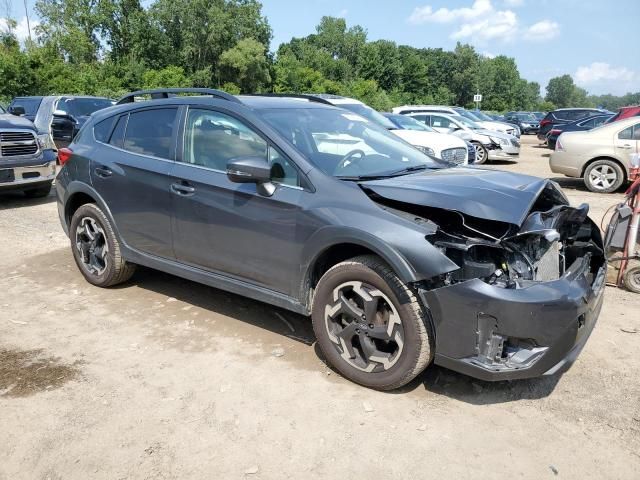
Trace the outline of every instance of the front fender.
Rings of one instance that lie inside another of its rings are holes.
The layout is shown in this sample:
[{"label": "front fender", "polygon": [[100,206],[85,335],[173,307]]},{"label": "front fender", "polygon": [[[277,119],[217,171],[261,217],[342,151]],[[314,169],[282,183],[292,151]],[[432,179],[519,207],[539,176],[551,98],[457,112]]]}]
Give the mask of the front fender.
[{"label": "front fender", "polygon": [[352,244],[367,248],[385,260],[404,283],[410,283],[433,277],[460,268],[426,240],[423,232],[415,230],[399,228],[381,236],[356,228],[341,226],[328,226],[321,229],[307,241],[303,250],[302,279],[308,279],[315,263],[318,259],[327,249],[340,244]]}]

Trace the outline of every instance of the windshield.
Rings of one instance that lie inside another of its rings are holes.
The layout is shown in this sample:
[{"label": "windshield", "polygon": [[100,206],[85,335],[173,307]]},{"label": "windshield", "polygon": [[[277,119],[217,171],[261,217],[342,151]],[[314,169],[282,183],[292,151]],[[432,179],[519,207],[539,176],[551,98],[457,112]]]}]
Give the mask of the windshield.
[{"label": "windshield", "polygon": [[406,130],[423,131],[432,132],[436,132],[435,130],[423,123],[409,116],[403,115],[394,115],[387,117],[391,120],[400,128]]},{"label": "windshield", "polygon": [[26,97],[24,98],[17,98],[13,100],[10,106],[14,108],[17,107],[23,107],[25,112],[25,116],[35,116],[38,109],[42,101],[42,97]]},{"label": "windshield", "polygon": [[478,111],[473,111],[473,115],[477,117],[479,120],[484,121],[494,121],[494,119],[490,117],[490,116],[482,112]]},{"label": "windshield", "polygon": [[461,109],[457,110],[456,110],[459,115],[468,120],[473,122],[481,120],[472,113],[467,110]]},{"label": "windshield", "polygon": [[302,154],[326,174],[347,179],[359,179],[363,177],[383,177],[404,173],[407,169],[440,168],[448,165],[438,162],[414,148],[380,126],[358,115],[338,109],[330,108],[295,108],[293,109],[267,109],[258,111],[262,118],[277,130]]},{"label": "windshield", "polygon": [[523,121],[537,121],[537,119],[531,114],[518,114],[515,116],[518,120]]},{"label": "windshield", "polygon": [[475,122],[470,120],[465,117],[456,117],[456,119],[455,120],[471,129],[478,130],[482,129],[484,127],[482,127]]},{"label": "windshield", "polygon": [[60,101],[57,108],[66,112],[74,116],[82,117],[83,116],[88,116],[99,110],[114,105],[113,101],[103,98],[68,98]]},{"label": "windshield", "polygon": [[363,104],[359,104],[349,103],[345,104],[339,103],[341,104],[336,104],[337,107],[346,109],[359,115],[371,121],[380,125],[385,128],[390,129],[397,129],[396,125],[387,118],[375,110],[368,106]]}]

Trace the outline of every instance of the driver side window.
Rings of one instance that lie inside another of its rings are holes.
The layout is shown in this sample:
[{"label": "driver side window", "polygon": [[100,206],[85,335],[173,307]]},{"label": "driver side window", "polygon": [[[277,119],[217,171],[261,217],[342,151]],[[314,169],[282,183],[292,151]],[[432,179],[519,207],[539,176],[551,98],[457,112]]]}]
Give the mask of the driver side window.
[{"label": "driver side window", "polygon": [[241,157],[258,157],[266,159],[271,164],[272,182],[295,186],[299,186],[299,175],[295,166],[272,146],[245,124],[233,117],[222,113],[209,110],[189,109],[185,129],[183,162],[225,172],[229,161]]}]

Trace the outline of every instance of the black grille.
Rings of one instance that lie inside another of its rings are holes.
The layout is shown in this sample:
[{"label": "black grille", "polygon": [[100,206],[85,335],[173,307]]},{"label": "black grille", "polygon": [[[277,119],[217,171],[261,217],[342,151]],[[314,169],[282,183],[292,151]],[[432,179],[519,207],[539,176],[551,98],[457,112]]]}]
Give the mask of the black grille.
[{"label": "black grille", "polygon": [[32,132],[18,132],[6,131],[4,132],[0,132],[0,156],[5,157],[28,155],[32,155],[38,152],[38,147],[37,140]]},{"label": "black grille", "polygon": [[34,137],[32,133],[26,132],[0,132],[0,142],[4,142],[27,141],[34,141]]}]

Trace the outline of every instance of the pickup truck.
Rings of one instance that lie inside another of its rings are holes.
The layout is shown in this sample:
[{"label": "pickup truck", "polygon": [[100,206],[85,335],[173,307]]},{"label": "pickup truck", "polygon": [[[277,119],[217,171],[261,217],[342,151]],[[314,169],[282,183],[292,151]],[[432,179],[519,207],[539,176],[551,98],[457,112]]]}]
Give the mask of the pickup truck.
[{"label": "pickup truck", "polygon": [[34,124],[28,119],[0,112],[0,194],[9,191],[23,191],[27,197],[43,197],[49,194],[56,172],[56,165],[57,151],[49,133],[39,134]]}]

